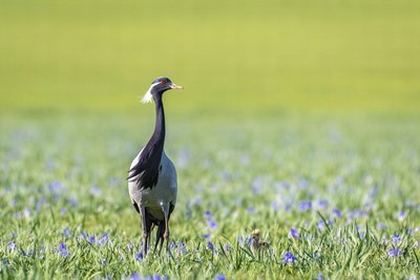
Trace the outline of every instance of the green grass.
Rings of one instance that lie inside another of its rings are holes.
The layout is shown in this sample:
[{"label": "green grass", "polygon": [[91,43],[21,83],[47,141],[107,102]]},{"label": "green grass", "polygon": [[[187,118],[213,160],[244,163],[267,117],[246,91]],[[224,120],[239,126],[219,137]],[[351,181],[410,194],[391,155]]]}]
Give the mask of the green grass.
[{"label": "green grass", "polygon": [[[0,7],[0,279],[126,278],[136,272],[143,276],[166,275],[173,279],[212,279],[220,273],[232,279],[314,279],[322,275],[323,279],[405,279],[419,276],[420,166],[420,2],[412,0],[299,1],[152,1],[66,1],[2,0]],[[149,136],[153,123],[153,106],[140,106],[137,102],[153,79],[164,74],[185,87],[184,91],[165,95],[168,128],[166,149],[178,168],[179,199],[171,220],[172,254],[136,259],[140,246],[139,218],[130,204],[125,180],[130,162]],[[257,227],[269,245],[266,249],[253,250],[245,241]],[[205,212],[210,210],[218,228],[209,229]],[[290,252],[297,258],[293,264],[284,264],[285,252]],[[301,234],[297,240],[288,235],[293,226]],[[59,255],[60,242],[68,248],[67,256]],[[388,256],[392,248],[400,250],[397,257]],[[299,208],[310,202],[312,207],[304,212]],[[208,241],[213,243],[215,250],[208,249]],[[95,244],[87,242],[94,236]]]},{"label": "green grass", "polygon": [[[320,274],[327,278],[406,278],[419,273],[419,195],[418,190],[420,140],[417,121],[385,121],[372,118],[330,120],[318,117],[306,122],[298,118],[287,118],[281,121],[250,121],[219,123],[174,119],[169,121],[167,151],[178,167],[179,183],[179,199],[171,221],[172,242],[185,242],[186,252],[182,254],[179,247],[173,249],[173,259],[165,254],[137,261],[135,257],[139,251],[140,229],[138,215],[130,204],[125,179],[128,166],[139,147],[147,138],[150,125],[121,117],[104,122],[103,118],[44,120],[43,121],[7,120],[2,122],[0,148],[1,162],[0,201],[2,226],[0,230],[0,278],[79,278],[128,277],[135,271],[145,276],[156,274],[167,275],[172,279],[200,278],[212,279],[218,272],[230,278],[243,279],[315,278]],[[270,245],[268,250],[253,251],[245,244],[238,243],[238,239],[249,237],[254,228],[260,228],[263,237]],[[100,239],[104,232],[109,233],[109,241],[104,245],[90,245],[83,236],[83,231]],[[282,258],[286,251],[291,251],[297,258],[295,264],[285,265]],[[211,212],[218,228],[210,231],[204,214],[207,210]],[[56,252],[61,241],[68,247],[69,257],[62,257]],[[287,234],[293,226],[301,233],[299,239],[291,239]],[[303,201],[312,201],[312,209],[300,212],[299,207]],[[214,253],[207,248],[206,233],[210,233],[215,249]],[[389,257],[387,253],[394,246],[401,250],[401,256]],[[317,225],[324,220],[332,222],[320,230]],[[333,208],[341,209],[343,217],[334,216]],[[399,234],[402,241],[393,243],[392,234]],[[69,237],[62,235],[65,228],[72,230]],[[403,219],[397,218],[401,210],[406,214]],[[61,186],[56,190],[50,186],[55,182]],[[10,249],[11,241],[17,246]]]}]

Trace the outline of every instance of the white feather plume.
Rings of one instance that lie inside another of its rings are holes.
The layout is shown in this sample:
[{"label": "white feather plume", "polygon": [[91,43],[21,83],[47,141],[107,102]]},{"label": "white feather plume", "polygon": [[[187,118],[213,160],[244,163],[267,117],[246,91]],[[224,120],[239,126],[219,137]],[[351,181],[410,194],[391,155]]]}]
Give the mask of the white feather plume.
[{"label": "white feather plume", "polygon": [[153,97],[151,93],[152,90],[154,86],[155,86],[160,83],[158,82],[153,84],[152,84],[144,96],[141,101],[143,103],[151,103],[153,101]]},{"label": "white feather plume", "polygon": [[146,93],[141,100],[142,103],[148,103],[152,102],[153,98],[152,94],[151,94],[150,90],[146,92]]}]

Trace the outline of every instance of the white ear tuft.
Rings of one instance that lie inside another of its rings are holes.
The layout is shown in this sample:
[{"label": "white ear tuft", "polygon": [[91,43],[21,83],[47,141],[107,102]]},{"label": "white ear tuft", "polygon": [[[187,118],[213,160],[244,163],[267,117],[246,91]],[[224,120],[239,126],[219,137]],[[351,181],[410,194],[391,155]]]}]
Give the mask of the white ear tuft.
[{"label": "white ear tuft", "polygon": [[149,89],[141,100],[142,103],[148,103],[152,102],[153,98],[152,94],[151,93]]},{"label": "white ear tuft", "polygon": [[141,101],[143,103],[151,103],[153,101],[153,97],[151,93],[152,90],[154,86],[155,86],[160,83],[155,83],[153,84],[152,84],[144,96]]}]

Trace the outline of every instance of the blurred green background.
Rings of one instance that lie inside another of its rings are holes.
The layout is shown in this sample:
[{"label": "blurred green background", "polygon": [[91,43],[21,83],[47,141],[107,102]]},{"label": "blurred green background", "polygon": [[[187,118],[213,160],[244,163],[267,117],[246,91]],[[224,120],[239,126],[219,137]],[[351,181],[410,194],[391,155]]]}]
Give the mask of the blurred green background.
[{"label": "blurred green background", "polygon": [[359,0],[351,1],[338,0],[318,1],[297,0],[245,1],[100,1],[73,0],[68,1],[2,0],[0,12],[0,108],[3,113],[24,114],[96,113],[125,114],[140,111],[150,113],[154,106],[140,107],[138,101],[156,76],[166,75],[186,88],[178,97],[166,95],[167,108],[172,114],[185,116],[234,114],[245,115],[274,115],[285,112],[368,113],[383,113],[395,115],[418,115],[420,107],[420,1]]},{"label": "blurred green background", "polygon": [[[418,244],[408,233],[418,225],[420,132],[420,0],[234,0],[198,1],[0,0],[0,210],[0,278],[109,278],[121,279],[133,272],[170,274],[170,278],[213,278],[216,273],[227,273],[227,279],[272,278],[279,274],[302,279],[328,278],[408,278],[416,272]],[[116,252],[130,242],[137,243],[140,234],[137,216],[129,203],[126,186],[127,171],[131,161],[150,136],[154,120],[154,105],[141,105],[139,101],[155,78],[163,74],[186,88],[183,92],[170,91],[165,95],[168,129],[165,147],[177,166],[179,187],[178,205],[172,220],[174,241],[186,240],[193,255],[176,263],[171,261],[139,263],[127,250],[123,264]],[[212,239],[233,244],[251,233],[251,228],[260,228],[276,253],[277,257],[248,258],[246,250],[233,250],[234,259],[214,255],[206,249],[203,237],[207,230],[203,215],[206,210],[212,211],[219,226]],[[330,206],[320,212],[328,218],[333,207],[340,208],[345,216],[330,228],[319,211],[304,213],[298,210],[301,201],[318,202],[326,199]],[[79,242],[79,234],[86,230],[97,236],[108,231],[113,245],[91,250]],[[75,234],[66,241],[71,255],[68,263],[56,254],[66,226]],[[399,259],[389,257],[391,233],[403,237]],[[291,250],[299,257],[295,267],[280,265],[284,250]],[[302,241],[287,239],[291,226],[301,230]],[[58,184],[63,186],[59,197],[50,187]],[[328,230],[321,234],[319,215]],[[366,239],[360,237],[359,227],[366,230]],[[16,241],[16,250],[9,250],[11,241]],[[394,217],[406,215],[403,222]],[[273,202],[282,208],[273,210]],[[70,202],[74,197],[79,205]]]}]

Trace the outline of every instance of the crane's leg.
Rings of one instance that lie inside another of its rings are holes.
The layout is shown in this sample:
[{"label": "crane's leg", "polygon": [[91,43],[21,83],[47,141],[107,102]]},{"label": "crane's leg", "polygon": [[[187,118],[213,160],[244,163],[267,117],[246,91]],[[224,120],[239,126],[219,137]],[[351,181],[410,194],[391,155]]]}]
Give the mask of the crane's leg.
[{"label": "crane's leg", "polygon": [[148,228],[148,232],[147,237],[148,235],[147,242],[149,248],[150,246],[151,232],[153,229],[153,224],[149,219],[148,223],[150,224]]},{"label": "crane's leg", "polygon": [[[172,212],[174,207],[172,203],[169,203],[165,205],[162,202],[161,206],[164,216],[164,230],[162,242],[163,243],[163,239],[166,241],[166,248],[168,253],[173,257],[170,250],[169,245],[169,239],[170,235],[169,226],[169,221],[171,213]],[[160,249],[161,249],[163,244],[162,243]]]},{"label": "crane's leg", "polygon": [[141,207],[140,212],[141,212],[141,216],[143,232],[143,254],[145,258],[147,254],[147,252],[149,239],[150,237],[150,233],[152,224],[148,217],[147,218],[146,209],[143,207]]},{"label": "crane's leg", "polygon": [[164,237],[163,235],[165,242],[166,240],[166,248],[169,253],[169,239],[170,235],[169,228],[169,207],[167,207],[164,212],[165,222],[164,220],[165,224]]},{"label": "crane's leg", "polygon": [[163,221],[161,221],[160,223],[159,221],[158,229],[156,235],[156,239],[154,249],[154,253],[155,253],[157,248],[160,242],[160,246],[159,253],[160,254],[163,243],[164,225],[165,225]]}]

